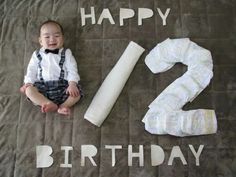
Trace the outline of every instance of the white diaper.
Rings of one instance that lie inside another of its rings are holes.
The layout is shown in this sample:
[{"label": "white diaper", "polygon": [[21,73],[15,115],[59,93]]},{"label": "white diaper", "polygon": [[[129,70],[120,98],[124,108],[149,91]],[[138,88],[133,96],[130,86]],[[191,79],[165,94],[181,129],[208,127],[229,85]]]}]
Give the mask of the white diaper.
[{"label": "white diaper", "polygon": [[167,39],[159,44],[146,56],[145,61],[146,64],[153,73],[157,73],[164,72],[172,67],[175,63],[180,62],[188,66],[187,72],[182,76],[178,78],[165,89],[149,106],[149,110],[144,117],[143,121],[145,124],[145,129],[152,134],[168,134],[181,137],[186,136],[209,134],[216,133],[217,129],[217,122],[214,110],[205,110],[203,109],[187,111],[183,111],[182,108],[186,103],[194,100],[206,87],[210,82],[210,81],[213,76],[213,66],[211,54],[209,51],[199,46],[187,38],[182,39]]},{"label": "white diaper", "polygon": [[116,64],[110,72],[105,79],[94,97],[85,114],[84,117],[86,119],[92,123],[97,126],[101,126],[101,125],[111,110],[122,90],[132,71],[139,58],[144,51],[142,47],[135,43],[131,41],[120,58]]}]

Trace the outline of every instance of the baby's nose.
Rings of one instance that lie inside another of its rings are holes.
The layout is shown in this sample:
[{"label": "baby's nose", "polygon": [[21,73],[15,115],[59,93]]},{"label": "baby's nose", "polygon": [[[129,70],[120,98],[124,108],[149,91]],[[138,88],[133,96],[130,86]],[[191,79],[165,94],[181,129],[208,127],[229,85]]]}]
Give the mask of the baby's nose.
[{"label": "baby's nose", "polygon": [[50,36],[50,41],[55,41],[55,37],[54,36]]}]

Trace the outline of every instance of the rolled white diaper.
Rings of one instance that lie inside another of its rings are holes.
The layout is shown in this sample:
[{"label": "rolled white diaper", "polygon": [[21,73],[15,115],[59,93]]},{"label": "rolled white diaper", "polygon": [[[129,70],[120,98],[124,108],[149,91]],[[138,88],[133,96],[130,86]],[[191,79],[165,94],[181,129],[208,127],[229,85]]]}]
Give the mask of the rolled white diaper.
[{"label": "rolled white diaper", "polygon": [[145,49],[140,46],[134,42],[131,41],[120,58],[119,60],[107,76],[98,90],[87,110],[84,116],[84,118],[91,122],[92,123],[97,126],[101,126],[101,125],[106,118],[107,116],[110,112],[118,97],[122,90],[132,71],[139,58],[144,51]]},{"label": "rolled white diaper", "polygon": [[165,121],[163,125],[163,128],[167,134],[168,134],[181,137],[187,136],[188,135],[181,130],[181,125],[182,121],[181,121],[184,115],[183,111],[181,110],[179,111],[175,111],[165,114]]},{"label": "rolled white diaper", "polygon": [[182,116],[181,128],[182,132],[189,135],[200,135],[216,133],[217,131],[217,124],[215,112],[214,110],[200,109],[197,110],[185,111],[183,118]]},{"label": "rolled white diaper", "polygon": [[[149,132],[153,134],[156,134],[163,135],[168,133],[164,130],[165,118],[165,114],[163,115],[160,110],[160,112],[159,112],[153,109],[149,109],[146,114],[142,121],[143,122],[145,123],[145,129],[149,131]],[[149,120],[146,120],[147,119]]]},{"label": "rolled white diaper", "polygon": [[210,51],[207,50],[199,46],[187,38],[182,39],[167,39],[159,44],[146,56],[145,61],[146,64],[153,73],[163,72],[171,68],[175,63],[180,62],[188,66],[187,72],[182,76],[178,78],[172,83],[149,105],[149,109],[142,121],[145,123],[145,129],[149,132],[155,134],[168,134],[181,137],[185,136],[209,134],[216,133],[217,129],[217,123],[214,110],[205,110],[203,109],[187,111],[183,111],[182,108],[186,103],[194,100],[207,86],[213,76],[213,64]]}]

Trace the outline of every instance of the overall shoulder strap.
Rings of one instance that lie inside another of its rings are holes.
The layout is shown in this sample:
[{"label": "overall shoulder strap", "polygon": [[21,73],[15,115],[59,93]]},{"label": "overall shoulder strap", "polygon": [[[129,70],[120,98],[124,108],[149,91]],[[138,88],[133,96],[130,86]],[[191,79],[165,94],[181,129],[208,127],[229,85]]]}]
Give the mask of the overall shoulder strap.
[{"label": "overall shoulder strap", "polygon": [[65,53],[66,49],[64,47],[61,53],[61,61],[60,59],[59,65],[61,69],[59,80],[63,80],[64,78],[64,74],[63,65],[65,61]]},{"label": "overall shoulder strap", "polygon": [[38,62],[39,74],[40,81],[44,82],[42,81],[44,81],[42,75],[42,69],[41,65],[42,57],[39,52],[39,48],[37,51],[36,49],[36,55],[38,59]]}]

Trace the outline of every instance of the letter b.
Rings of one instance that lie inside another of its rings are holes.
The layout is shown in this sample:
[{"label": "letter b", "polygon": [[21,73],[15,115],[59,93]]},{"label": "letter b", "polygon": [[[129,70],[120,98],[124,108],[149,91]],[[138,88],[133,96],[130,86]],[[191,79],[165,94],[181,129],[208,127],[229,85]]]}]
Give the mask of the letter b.
[{"label": "letter b", "polygon": [[45,145],[41,145],[43,146],[36,146],[36,168],[45,168],[50,167],[53,163],[53,158],[49,155],[51,155],[53,151],[51,147],[52,146]]}]

